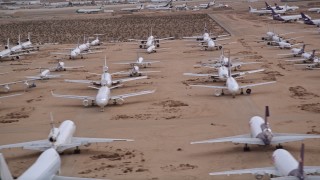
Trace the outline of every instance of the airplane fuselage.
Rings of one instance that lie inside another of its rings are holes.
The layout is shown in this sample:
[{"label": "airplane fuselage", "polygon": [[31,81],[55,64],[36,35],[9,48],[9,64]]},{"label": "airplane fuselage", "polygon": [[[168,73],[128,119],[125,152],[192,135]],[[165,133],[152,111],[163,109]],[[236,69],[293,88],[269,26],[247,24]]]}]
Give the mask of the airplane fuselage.
[{"label": "airplane fuselage", "polygon": [[264,143],[265,145],[269,145],[271,141],[273,136],[271,131],[265,123],[264,119],[258,116],[255,116],[251,118],[249,123],[250,127],[251,135],[252,138],[257,138],[261,139]]},{"label": "airplane fuselage", "polygon": [[49,74],[50,74],[50,70],[49,69],[45,69],[45,70],[41,72],[39,76],[40,76],[41,79],[46,79]]},{"label": "airplane fuselage", "polygon": [[284,176],[300,176],[299,169],[298,171],[299,164],[295,158],[287,151],[283,149],[277,149],[273,154],[272,156],[274,164],[277,170],[282,174],[279,175]]},{"label": "airplane fuselage", "polygon": [[236,80],[232,77],[228,77],[226,83],[228,91],[234,96],[236,95],[236,94],[239,90],[240,89],[238,84]]},{"label": "airplane fuselage", "polygon": [[98,94],[96,96],[95,101],[97,105],[103,109],[108,103],[110,99],[110,89],[106,86],[101,87],[98,91]]},{"label": "airplane fuselage", "polygon": [[18,178],[18,180],[45,180],[51,180],[55,174],[56,175],[59,172],[61,164],[61,160],[58,153],[52,148],[50,148],[42,153],[33,165]]},{"label": "airplane fuselage", "polygon": [[151,46],[147,48],[147,53],[151,53],[156,52],[156,48],[155,50],[156,46],[155,45],[151,45]]},{"label": "airplane fuselage", "polygon": [[57,136],[56,138],[56,142],[55,140],[54,145],[57,149],[58,152],[59,150],[58,146],[63,145],[70,144],[73,136],[75,132],[76,128],[75,123],[70,120],[66,120],[59,126],[58,131],[59,131]]}]

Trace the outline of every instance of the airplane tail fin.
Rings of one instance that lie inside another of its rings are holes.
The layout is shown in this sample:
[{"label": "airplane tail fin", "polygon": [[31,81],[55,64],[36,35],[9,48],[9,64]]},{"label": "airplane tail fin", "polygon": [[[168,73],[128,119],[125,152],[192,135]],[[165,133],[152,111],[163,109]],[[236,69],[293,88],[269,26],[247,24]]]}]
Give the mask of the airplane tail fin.
[{"label": "airplane tail fin", "polygon": [[7,46],[6,44],[5,49],[9,49],[10,47],[10,39],[8,37],[7,42]]},{"label": "airplane tail fin", "polygon": [[107,72],[108,70],[107,62],[107,58],[105,54],[105,59],[103,68],[103,72]]},{"label": "airplane tail fin", "polygon": [[304,21],[304,23],[309,24],[313,24],[311,19],[308,17],[302,12],[301,11],[301,16]]},{"label": "airplane tail fin", "polygon": [[17,46],[18,45],[20,45],[21,44],[20,35],[19,33],[18,38]]},{"label": "airplane tail fin", "polygon": [[277,15],[279,14],[275,13],[276,12],[272,9],[271,8],[272,15],[273,17]]},{"label": "airplane tail fin", "polygon": [[54,120],[52,112],[50,112],[50,124],[52,133],[54,133],[55,125],[54,124]]},{"label": "airplane tail fin", "polygon": [[304,53],[305,49],[305,46],[307,45],[303,44],[301,51],[301,53]]},{"label": "airplane tail fin", "polygon": [[299,174],[303,176],[304,172],[303,170],[304,168],[304,143],[302,143],[301,146],[300,154],[299,169],[298,167],[299,171]]},{"label": "airplane tail fin", "polygon": [[208,32],[207,25],[205,22],[204,29],[204,33],[207,33]]},{"label": "airplane tail fin", "polygon": [[31,41],[30,32],[28,32],[27,41]]},{"label": "airplane tail fin", "polygon": [[172,0],[171,0],[163,7],[168,7],[172,6]]},{"label": "airplane tail fin", "polygon": [[7,180],[13,180],[12,174],[11,173],[5,160],[1,152],[0,155],[0,179]]},{"label": "airplane tail fin", "polygon": [[269,106],[266,106],[265,109],[265,124],[268,125],[268,118],[270,115],[269,110]]},{"label": "airplane tail fin", "polygon": [[267,9],[272,9],[270,5],[266,2],[265,3]]}]

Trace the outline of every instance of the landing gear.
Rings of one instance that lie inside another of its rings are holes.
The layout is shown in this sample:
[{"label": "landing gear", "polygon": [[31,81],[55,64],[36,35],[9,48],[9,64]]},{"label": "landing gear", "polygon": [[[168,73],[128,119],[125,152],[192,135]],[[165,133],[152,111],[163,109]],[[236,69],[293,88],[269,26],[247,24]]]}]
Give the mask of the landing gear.
[{"label": "landing gear", "polygon": [[104,112],[104,107],[101,107],[100,110],[100,112]]},{"label": "landing gear", "polygon": [[243,95],[244,93],[242,87],[241,90],[240,94]]},{"label": "landing gear", "polygon": [[74,154],[80,154],[81,151],[80,150],[78,146],[77,146],[75,150],[74,149]]},{"label": "landing gear", "polygon": [[250,147],[247,145],[249,144],[245,144],[244,148],[243,149],[244,152],[249,152],[250,151]]},{"label": "landing gear", "polygon": [[276,147],[276,149],[283,149],[283,146],[280,144],[279,143]]},{"label": "landing gear", "polygon": [[222,89],[221,95],[224,95],[224,91]]}]

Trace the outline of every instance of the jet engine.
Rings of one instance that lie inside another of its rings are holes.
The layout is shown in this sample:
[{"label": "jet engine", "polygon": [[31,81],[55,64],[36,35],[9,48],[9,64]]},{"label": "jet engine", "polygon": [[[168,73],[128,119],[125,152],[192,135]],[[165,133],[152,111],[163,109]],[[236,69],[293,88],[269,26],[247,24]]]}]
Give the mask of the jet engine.
[{"label": "jet engine", "polygon": [[89,105],[89,100],[88,99],[84,99],[83,101],[83,105],[86,107],[90,106]]},{"label": "jet engine", "polygon": [[247,94],[251,94],[251,89],[249,87],[246,91]]},{"label": "jet engine", "polygon": [[142,48],[144,46],[140,45],[139,44],[139,48]]},{"label": "jet engine", "polygon": [[256,172],[255,177],[257,180],[261,180],[264,176],[264,174],[258,173],[257,174]]},{"label": "jet engine", "polygon": [[58,136],[60,132],[58,128],[53,128],[50,133],[48,137],[48,140],[51,142],[56,142]]},{"label": "jet engine", "polygon": [[160,47],[160,44],[158,44],[155,46]]},{"label": "jet engine", "polygon": [[16,56],[16,59],[19,60],[20,58],[20,56]]},{"label": "jet engine", "polygon": [[218,89],[216,89],[214,93],[217,97],[220,96],[221,96],[221,91]]},{"label": "jet engine", "polygon": [[10,89],[9,85],[6,85],[4,86],[5,92],[8,92]]},{"label": "jet engine", "polygon": [[239,70],[241,67],[241,65],[237,65],[239,66],[236,66],[235,70]]},{"label": "jet engine", "polygon": [[25,88],[30,88],[31,87],[29,83],[26,81],[25,80],[24,85],[27,87]]},{"label": "jet engine", "polygon": [[6,49],[10,48],[6,45],[5,48]]},{"label": "jet engine", "polygon": [[114,102],[114,104],[119,104],[120,105],[124,103],[124,99],[120,98],[119,99],[115,99]]}]

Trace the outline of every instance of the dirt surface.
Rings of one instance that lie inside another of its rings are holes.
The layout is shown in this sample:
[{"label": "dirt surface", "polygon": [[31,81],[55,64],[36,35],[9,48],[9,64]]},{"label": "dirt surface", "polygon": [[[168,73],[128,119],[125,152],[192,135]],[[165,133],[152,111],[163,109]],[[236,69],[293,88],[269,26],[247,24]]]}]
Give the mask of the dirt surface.
[{"label": "dirt surface", "polygon": [[[9,93],[1,91],[0,96],[16,93],[25,93],[21,96],[1,100],[0,117],[0,144],[7,144],[44,139],[48,137],[50,129],[50,112],[52,112],[57,126],[66,119],[74,121],[77,127],[75,136],[84,137],[126,138],[136,140],[132,142],[121,142],[94,144],[80,148],[81,154],[73,154],[72,148],[61,155],[62,162],[61,175],[69,176],[127,180],[158,180],[162,179],[201,180],[230,180],[255,179],[252,175],[210,177],[207,173],[228,170],[272,166],[272,153],[276,147],[251,146],[251,152],[243,152],[243,146],[226,143],[190,145],[190,141],[195,141],[250,133],[248,122],[252,116],[258,115],[263,117],[265,105],[269,106],[271,115],[269,121],[273,132],[286,133],[299,133],[320,134],[319,115],[319,103],[320,75],[318,70],[307,71],[295,68],[293,64],[284,63],[284,59],[292,59],[292,57],[284,58],[277,55],[290,52],[274,47],[268,47],[265,42],[259,42],[268,29],[274,29],[277,33],[296,32],[283,37],[290,38],[304,36],[296,42],[302,41],[308,44],[305,50],[319,49],[320,34],[314,33],[315,27],[298,23],[287,23],[275,22],[266,16],[249,15],[247,11],[248,3],[234,2],[232,11],[205,11],[196,15],[188,16],[188,12],[180,13],[154,13],[155,17],[162,25],[156,25],[149,20],[149,14],[128,16],[121,23],[126,29],[115,30],[113,26],[102,32],[92,31],[91,27],[84,32],[89,33],[116,32],[114,36],[129,37],[146,37],[150,26],[154,25],[154,33],[158,36],[176,35],[178,33],[182,36],[196,35],[203,32],[203,23],[208,20],[209,31],[216,31],[215,23],[202,14],[208,13],[233,35],[229,39],[220,43],[235,42],[224,46],[230,50],[233,57],[241,57],[244,62],[255,61],[262,63],[240,67],[240,71],[265,68],[265,72],[250,75],[238,80],[240,85],[277,80],[276,84],[254,87],[251,95],[237,95],[234,99],[228,94],[216,98],[214,89],[189,87],[189,84],[223,85],[223,82],[213,82],[209,79],[183,76],[184,72],[205,73],[214,71],[203,68],[195,68],[194,64],[218,57],[221,51],[201,51],[196,42],[176,40],[161,44],[161,48],[167,48],[152,54],[139,53],[147,60],[157,60],[162,61],[142,70],[153,70],[162,72],[150,74],[148,79],[125,83],[124,87],[113,89],[111,94],[115,95],[146,90],[157,90],[154,94],[126,99],[123,105],[108,105],[102,113],[98,107],[83,107],[81,100],[71,100],[52,97],[50,90],[60,94],[69,94],[95,96],[97,91],[82,84],[66,83],[63,79],[98,79],[99,77],[86,72],[101,73],[105,54],[110,73],[127,70],[129,66],[112,64],[116,62],[136,60],[138,48],[137,44],[122,42],[111,44],[107,43],[98,54],[86,55],[85,59],[63,60],[67,66],[85,66],[84,70],[57,72],[51,74],[63,74],[61,78],[35,82],[38,87],[26,90],[23,84],[12,85]],[[39,73],[39,68],[52,67],[57,60],[50,52],[63,52],[75,46],[76,36],[80,36],[84,28],[79,26],[75,29],[56,29],[56,38],[64,38],[72,44],[48,45],[41,47],[39,52],[24,57],[20,62],[4,61],[0,63],[0,72],[10,72],[1,76],[1,83],[20,80]],[[39,152],[18,149],[2,150],[13,176],[19,176],[38,158]],[[55,30],[45,29],[38,32],[36,27],[13,20],[5,27],[1,26],[1,41],[5,42],[7,36],[15,36],[19,32],[26,34],[20,27],[30,27],[33,35],[40,33],[51,34]],[[305,140],[305,166],[319,166],[320,158],[319,154],[320,144],[319,140]],[[298,159],[301,142],[283,143],[285,149]],[[30,19],[33,23],[42,22],[47,25],[59,22],[74,22],[65,17],[55,21],[42,21]],[[307,2],[292,3],[301,6],[301,12],[307,8]],[[123,25],[130,20],[140,24],[129,29],[130,25]],[[91,23],[102,21],[101,15],[94,16]],[[199,22],[188,30],[197,19],[193,20],[186,17],[199,17]],[[263,7],[263,2],[251,3],[253,7]],[[111,22],[125,17],[110,17],[106,22]],[[314,18],[320,18],[319,14],[309,14]],[[167,19],[176,19],[172,22],[165,23]],[[9,28],[4,31],[7,27],[16,28],[11,33]],[[187,20],[177,21],[177,16]],[[182,22],[188,22],[186,27]]]}]

